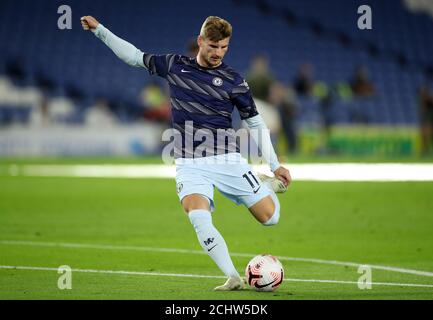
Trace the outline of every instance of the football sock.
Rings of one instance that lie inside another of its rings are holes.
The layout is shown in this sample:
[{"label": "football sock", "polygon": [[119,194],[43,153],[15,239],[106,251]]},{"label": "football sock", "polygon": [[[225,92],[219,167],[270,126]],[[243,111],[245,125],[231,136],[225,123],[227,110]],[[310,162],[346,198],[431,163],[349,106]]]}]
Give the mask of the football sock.
[{"label": "football sock", "polygon": [[271,226],[277,224],[279,220],[280,216],[280,205],[279,200],[277,196],[270,186],[268,186],[270,191],[270,194],[274,203],[275,207],[275,210],[273,216],[267,221],[262,224],[266,226]]},{"label": "football sock", "polygon": [[189,218],[197,234],[198,239],[202,247],[213,260],[224,274],[228,277],[239,277],[239,273],[236,270],[230,257],[227,246],[225,241],[217,229],[213,226],[211,214],[208,210],[197,209],[189,212]]}]

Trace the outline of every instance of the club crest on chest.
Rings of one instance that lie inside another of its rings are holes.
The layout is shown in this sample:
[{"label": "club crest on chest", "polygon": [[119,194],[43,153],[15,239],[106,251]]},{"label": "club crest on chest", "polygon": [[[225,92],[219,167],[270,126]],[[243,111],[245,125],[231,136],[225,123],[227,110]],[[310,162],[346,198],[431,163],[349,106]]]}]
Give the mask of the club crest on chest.
[{"label": "club crest on chest", "polygon": [[214,86],[222,86],[223,82],[224,81],[220,78],[218,77],[214,77],[216,78],[213,78],[212,82]]}]

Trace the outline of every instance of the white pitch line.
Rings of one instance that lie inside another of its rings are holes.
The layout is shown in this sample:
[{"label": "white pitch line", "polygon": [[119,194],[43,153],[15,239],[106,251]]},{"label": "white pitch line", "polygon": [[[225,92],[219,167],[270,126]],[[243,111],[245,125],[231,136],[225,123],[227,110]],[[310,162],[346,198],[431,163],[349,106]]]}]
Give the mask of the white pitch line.
[{"label": "white pitch line", "polygon": [[[136,251],[159,252],[184,253],[191,254],[207,254],[203,251],[197,250],[166,248],[145,247],[135,246],[121,246],[97,244],[58,243],[48,242],[19,241],[13,240],[0,240],[0,244],[7,245],[43,246],[48,247],[79,248],[110,250],[127,250]],[[294,261],[311,263],[335,265],[353,267],[357,268],[361,266],[367,265],[373,269],[416,275],[418,276],[433,277],[433,272],[410,269],[395,267],[379,265],[364,264],[352,262],[346,262],[333,260],[329,260],[310,258],[305,258],[281,256],[276,256],[283,261]],[[251,253],[231,253],[231,256],[244,257],[250,258],[256,255]]]},{"label": "white pitch line", "polygon": [[[85,273],[115,274],[127,275],[150,276],[182,277],[197,278],[206,278],[225,279],[225,276],[202,275],[194,274],[183,274],[169,273],[147,272],[132,271],[116,270],[106,270],[84,269],[71,269],[72,272]],[[315,279],[305,279],[285,278],[284,281],[293,282],[327,283],[338,284],[358,284],[358,282],[354,281],[333,280]],[[0,265],[0,269],[18,270],[39,271],[58,271],[58,268],[48,267],[19,266]],[[383,282],[373,282],[367,283],[375,286],[391,286],[414,287],[433,288],[433,285],[426,284],[422,284]]]},{"label": "white pitch line", "polygon": [[[303,164],[289,164],[284,165],[291,170],[291,174],[294,181],[433,181],[433,164],[427,163],[325,163]],[[110,178],[174,178],[176,174],[176,169],[174,165],[154,165],[150,164],[136,165],[122,165],[103,164],[99,165],[8,165],[7,170],[11,176],[17,176],[21,175],[28,176],[53,177],[77,177]],[[265,165],[252,165],[256,170],[269,173],[269,167]]]},{"label": "white pitch line", "polygon": [[[153,276],[181,277],[206,278],[227,278],[224,276],[201,275],[193,274],[184,274],[168,273],[146,272],[131,271],[115,270],[106,270],[84,269],[71,269],[72,272],[91,273],[116,274],[130,275]],[[58,268],[48,267],[41,267],[19,266],[14,266],[0,265],[0,269],[8,269],[25,270],[48,271],[58,271]]]}]

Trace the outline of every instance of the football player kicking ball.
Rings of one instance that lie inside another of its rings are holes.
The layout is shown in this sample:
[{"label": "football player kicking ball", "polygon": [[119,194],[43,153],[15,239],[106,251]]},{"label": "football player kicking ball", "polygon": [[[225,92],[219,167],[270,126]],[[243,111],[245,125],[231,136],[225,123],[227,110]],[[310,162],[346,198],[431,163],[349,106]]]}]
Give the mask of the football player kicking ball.
[{"label": "football player kicking ball", "polygon": [[[244,282],[234,266],[224,239],[217,229],[213,226],[211,213],[214,209],[213,192],[215,187],[225,196],[237,204],[244,204],[256,219],[265,226],[275,225],[280,219],[280,205],[275,192],[285,192],[291,181],[290,171],[280,165],[271,143],[269,132],[262,118],[258,113],[248,85],[242,77],[222,61],[227,51],[232,33],[232,27],[228,21],[211,15],[204,21],[198,39],[199,50],[196,59],[174,54],[160,55],[144,53],[131,44],[116,36],[91,16],[85,16],[80,19],[84,30],[90,30],[100,39],[122,60],[131,66],[146,68],[151,75],[155,74],[167,80],[170,87],[173,128],[180,134],[174,148],[176,168],[176,180],[179,199],[195,230],[200,244],[229,280],[214,289],[220,291],[244,289]],[[237,145],[218,144],[218,139],[207,139],[199,145],[192,139],[193,133],[202,132],[216,134],[217,130],[225,129],[228,135],[233,134],[231,115],[235,106],[238,110],[241,118],[251,132],[261,130],[261,139],[255,138],[257,144],[275,177],[255,174],[253,169],[241,155]],[[202,150],[212,150],[211,155],[196,151],[199,146]]]}]

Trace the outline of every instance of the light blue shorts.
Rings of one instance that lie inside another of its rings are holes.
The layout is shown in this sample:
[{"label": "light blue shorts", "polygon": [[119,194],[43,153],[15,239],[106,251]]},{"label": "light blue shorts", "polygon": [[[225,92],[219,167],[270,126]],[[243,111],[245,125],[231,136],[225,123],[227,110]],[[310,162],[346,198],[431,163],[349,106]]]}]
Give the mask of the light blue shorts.
[{"label": "light blue shorts", "polygon": [[180,201],[186,196],[192,194],[199,194],[205,196],[210,202],[211,212],[216,208],[213,200],[215,187],[226,197],[238,205],[243,204],[248,208],[270,194],[269,188],[260,181],[253,169],[243,157],[238,153],[230,153],[209,157],[193,159],[176,159],[176,177],[177,191]]}]

